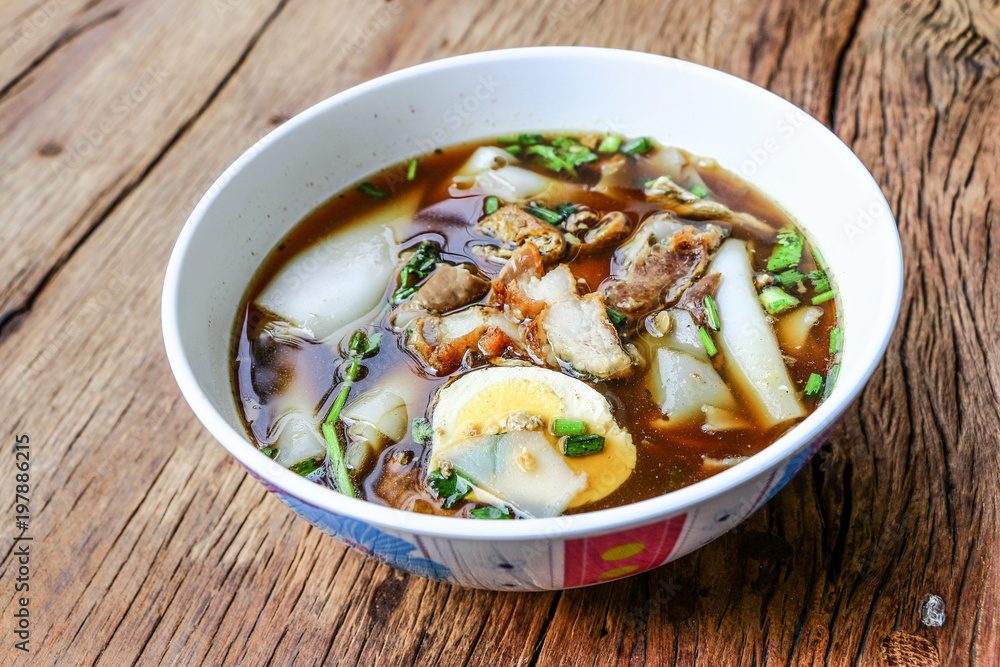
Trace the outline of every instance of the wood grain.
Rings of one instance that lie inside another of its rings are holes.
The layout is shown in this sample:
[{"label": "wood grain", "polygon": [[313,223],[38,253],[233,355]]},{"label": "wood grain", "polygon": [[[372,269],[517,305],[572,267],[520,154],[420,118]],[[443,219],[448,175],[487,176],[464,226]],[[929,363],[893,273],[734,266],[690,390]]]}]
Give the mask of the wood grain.
[{"label": "wood grain", "polygon": [[[569,0],[447,3],[440,0],[349,3],[314,0],[7,0],[0,9],[0,190],[6,213],[0,221],[0,395],[5,396],[6,439],[27,432],[32,443],[32,653],[16,652],[10,613],[0,623],[0,664],[366,664],[991,665],[1000,660],[1000,546],[998,438],[1000,434],[1000,269],[996,253],[1000,10],[989,2],[728,0],[701,3]],[[198,425],[173,383],[160,343],[158,312],[162,273],[172,243],[196,199],[240,152],[284,119],[338,91],[387,71],[452,54],[531,44],[583,44],[647,50],[707,64],[764,85],[827,123],[873,171],[897,216],[907,265],[901,319],[886,358],[848,416],[810,465],[752,519],[696,553],[653,572],[595,588],[547,594],[504,594],[460,589],[401,574],[344,548],[298,519],[246,475]],[[5,611],[14,608],[11,519],[3,535],[0,596]],[[948,617],[941,628],[922,624],[919,606],[930,593],[942,596]],[[13,490],[14,469],[0,465],[0,489]]]}]

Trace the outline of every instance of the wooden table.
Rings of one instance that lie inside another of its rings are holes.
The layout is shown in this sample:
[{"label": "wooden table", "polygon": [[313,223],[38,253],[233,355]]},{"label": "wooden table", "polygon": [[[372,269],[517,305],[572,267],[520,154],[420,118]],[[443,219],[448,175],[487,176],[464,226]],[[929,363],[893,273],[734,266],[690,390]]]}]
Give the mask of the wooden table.
[{"label": "wooden table", "polygon": [[[0,664],[308,664],[991,665],[1000,664],[1000,560],[998,438],[1000,434],[1000,265],[995,227],[1000,217],[1000,8],[981,0],[643,2],[605,0],[455,1],[207,0],[4,0],[0,6],[0,382],[4,419]],[[901,317],[886,358],[841,426],[803,473],[744,525],[686,558],[644,575],[589,589],[537,594],[504,594],[460,589],[401,574],[350,551],[297,518],[247,475],[199,425],[178,392],[163,355],[158,316],[162,276],[170,248],[192,206],[226,165],[269,130],[320,99],[382,73],[452,54],[534,44],[602,45],[674,55],[745,77],[791,100],[833,128],[874,173],[898,218],[907,266]],[[30,454],[28,541],[16,541],[16,437]],[[921,606],[932,593],[944,601],[944,625],[922,623]],[[28,598],[30,653],[16,649],[21,597]],[[17,552],[30,546],[26,578]]]}]

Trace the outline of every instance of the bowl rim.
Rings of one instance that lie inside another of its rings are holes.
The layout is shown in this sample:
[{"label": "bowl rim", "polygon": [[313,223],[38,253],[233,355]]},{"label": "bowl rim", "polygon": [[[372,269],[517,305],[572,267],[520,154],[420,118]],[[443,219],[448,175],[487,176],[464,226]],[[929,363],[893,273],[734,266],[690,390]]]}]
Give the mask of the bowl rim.
[{"label": "bowl rim", "polygon": [[409,512],[350,497],[307,480],[260,454],[245,433],[233,428],[214,407],[196,379],[181,342],[178,283],[184,260],[196,231],[221,190],[267,145],[309,123],[312,119],[369,92],[407,79],[457,67],[514,60],[607,58],[620,64],[639,63],[686,68],[713,82],[757,97],[788,111],[805,112],[783,98],[744,79],[699,64],[645,52],[596,47],[544,46],[492,50],[434,60],[388,73],[342,91],[307,108],[254,143],[218,177],[186,220],[170,255],[164,279],[161,308],[162,335],[168,361],[179,388],[194,413],[211,435],[254,476],[271,490],[288,495],[321,510],[399,532],[460,540],[487,541],[510,541],[560,538],[620,530],[626,527],[666,520],[754,480],[769,470],[775,470],[832,427],[860,393],[883,357],[898,318],[903,286],[903,251],[893,215],[877,182],[859,158],[831,131],[807,113],[807,123],[814,123],[833,139],[832,150],[842,151],[841,159],[858,167],[873,187],[873,195],[889,214],[884,224],[892,224],[895,247],[885,251],[886,273],[896,279],[881,286],[894,291],[892,312],[878,333],[882,338],[869,354],[853,363],[866,366],[858,382],[848,387],[839,382],[829,398],[802,421],[769,446],[738,465],[676,491],[627,505],[577,514],[512,522],[474,521]]}]

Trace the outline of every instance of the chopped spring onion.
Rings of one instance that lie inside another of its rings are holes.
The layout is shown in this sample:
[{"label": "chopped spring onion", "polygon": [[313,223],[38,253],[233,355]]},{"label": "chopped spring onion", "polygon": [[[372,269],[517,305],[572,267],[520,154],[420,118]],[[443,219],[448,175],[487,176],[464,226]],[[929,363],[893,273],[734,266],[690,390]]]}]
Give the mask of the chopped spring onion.
[{"label": "chopped spring onion", "polygon": [[714,300],[710,294],[706,294],[704,298],[704,304],[709,325],[710,325],[713,330],[718,331],[720,328],[721,324]]},{"label": "chopped spring onion", "polygon": [[790,269],[780,273],[776,276],[782,285],[787,288],[795,285],[805,280],[806,276],[800,272],[794,269]]},{"label": "chopped spring onion", "polygon": [[552,425],[552,434],[558,437],[578,435],[586,435],[587,427],[585,422],[577,420],[555,419]]},{"label": "chopped spring onion", "polygon": [[840,364],[834,364],[827,376],[823,396],[824,401],[832,392],[839,375]]},{"label": "chopped spring onion", "polygon": [[366,181],[357,186],[357,191],[375,198],[384,198],[388,196],[388,192],[367,181]]},{"label": "chopped spring onion", "polygon": [[817,305],[832,299],[834,298],[835,294],[834,290],[830,290],[814,296],[811,300],[812,304]]},{"label": "chopped spring onion", "polygon": [[273,459],[277,453],[278,450],[276,448],[268,447],[262,447],[259,451],[268,457]]},{"label": "chopped spring onion", "polygon": [[781,287],[772,286],[764,289],[760,295],[760,300],[769,314],[774,315],[784,312],[798,305],[799,301],[798,299],[786,293]]},{"label": "chopped spring onion", "polygon": [[549,224],[556,225],[563,221],[563,216],[556,212],[542,206],[533,204],[528,209],[529,213]]},{"label": "chopped spring onion", "polygon": [[831,286],[827,274],[822,270],[816,270],[808,274],[808,276],[812,282],[813,287],[817,294],[826,292],[831,290]]},{"label": "chopped spring onion", "polygon": [[603,153],[612,153],[617,151],[621,145],[623,140],[621,136],[611,134],[604,137],[597,150]]},{"label": "chopped spring onion", "polygon": [[693,185],[689,190],[691,193],[700,198],[708,197],[711,193],[703,187],[699,185]]},{"label": "chopped spring onion", "polygon": [[813,247],[812,252],[817,264],[823,272],[827,272],[830,270],[824,256],[818,248]]},{"label": "chopped spring onion", "polygon": [[490,196],[485,199],[484,208],[484,213],[488,215],[493,213],[499,209],[499,199],[495,196]]},{"label": "chopped spring onion", "polygon": [[597,434],[590,434],[588,435],[574,435],[564,437],[561,441],[563,453],[567,456],[573,457],[580,456],[585,456],[603,451],[605,442],[605,437]]},{"label": "chopped spring onion", "polygon": [[564,202],[566,203],[558,204],[555,208],[556,212],[558,213],[565,219],[574,214],[578,213],[579,209],[571,202]]},{"label": "chopped spring onion", "polygon": [[428,479],[429,485],[436,494],[444,499],[442,503],[442,508],[451,509],[472,490],[472,483],[459,472],[454,471],[447,477],[438,469],[429,474]]},{"label": "chopped spring onion", "polygon": [[537,134],[523,133],[517,136],[517,142],[522,144],[529,145],[534,145],[543,143],[544,139],[541,134]]},{"label": "chopped spring onion", "polygon": [[606,308],[608,319],[616,328],[627,322],[627,317],[621,313],[609,307]]},{"label": "chopped spring onion", "polygon": [[699,327],[698,332],[706,351],[710,357],[714,357],[719,352],[711,337],[704,327]]},{"label": "chopped spring onion", "polygon": [[485,506],[487,507],[477,508],[470,511],[470,516],[475,519],[486,520],[507,520],[514,519],[509,509],[505,506],[500,507],[496,506]]},{"label": "chopped spring onion", "polygon": [[423,417],[417,417],[412,421],[411,428],[411,436],[414,442],[418,444],[427,444],[430,440],[433,434],[433,429],[429,421]]},{"label": "chopped spring onion", "polygon": [[768,261],[767,268],[768,272],[776,272],[796,265],[800,262],[804,243],[804,239],[793,227],[785,227],[778,232],[774,251]]},{"label": "chopped spring onion", "polygon": [[339,491],[351,497],[355,496],[336,430],[336,424],[360,368],[360,360],[377,355],[382,333],[375,333],[370,336],[360,329],[354,334],[349,345],[352,361],[346,374],[339,394],[330,412],[320,428],[327,443],[330,461]]},{"label": "chopped spring onion", "polygon": [[306,459],[290,466],[288,469],[304,477],[308,477],[318,469],[321,467],[321,463],[314,459]]},{"label": "chopped spring onion", "polygon": [[830,333],[830,338],[829,353],[832,355],[839,353],[841,351],[843,344],[843,330],[839,327],[834,327]]},{"label": "chopped spring onion", "polygon": [[652,187],[656,182],[659,179],[653,179],[646,181],[643,185],[644,189],[648,189]]},{"label": "chopped spring onion", "polygon": [[818,397],[824,385],[824,379],[822,375],[816,373],[812,373],[807,382],[804,392],[807,397]]},{"label": "chopped spring onion", "polygon": [[647,137],[640,137],[629,141],[621,145],[621,152],[623,153],[632,155],[645,153],[653,148],[653,142]]},{"label": "chopped spring onion", "polygon": [[409,164],[407,174],[407,181],[413,181],[416,176],[418,161],[414,158]]},{"label": "chopped spring onion", "polygon": [[504,150],[511,154],[517,154],[524,148],[520,145],[513,145],[507,146]]},{"label": "chopped spring onion", "polygon": [[417,248],[415,253],[400,272],[399,279],[399,288],[393,293],[392,302],[398,303],[412,296],[416,291],[415,284],[432,273],[440,258],[438,249],[431,242],[423,241]]}]

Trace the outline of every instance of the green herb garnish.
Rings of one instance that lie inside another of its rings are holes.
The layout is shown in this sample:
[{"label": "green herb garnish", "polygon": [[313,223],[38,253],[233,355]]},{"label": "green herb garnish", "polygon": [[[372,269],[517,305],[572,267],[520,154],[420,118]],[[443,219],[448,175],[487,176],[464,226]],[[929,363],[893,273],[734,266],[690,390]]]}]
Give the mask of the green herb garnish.
[{"label": "green herb garnish", "polygon": [[827,398],[833,390],[838,377],[839,376],[840,364],[839,363],[832,366],[827,376],[823,394],[823,401]]},{"label": "green herb garnish", "polygon": [[776,276],[782,285],[786,288],[791,287],[805,280],[806,276],[800,272],[794,269],[790,269],[780,273]]},{"label": "green herb garnish", "polygon": [[531,204],[527,211],[536,217],[552,225],[557,225],[563,221],[563,216],[556,212],[542,206],[535,204]]},{"label": "green herb garnish", "polygon": [[812,283],[813,287],[817,294],[823,293],[831,290],[831,286],[827,274],[821,269],[809,273],[808,276]]},{"label": "green herb garnish", "polygon": [[473,486],[471,482],[459,472],[453,471],[451,475],[447,477],[438,469],[429,474],[428,481],[431,488],[438,496],[443,497],[442,508],[451,509],[472,490]]},{"label": "green herb garnish", "polygon": [[576,177],[576,167],[582,164],[594,161],[598,159],[597,155],[584,145],[572,137],[558,137],[552,140],[550,145],[544,144],[542,138],[538,136],[539,141],[521,143],[529,143],[526,153],[538,156],[542,165],[556,172],[566,171]]},{"label": "green herb garnish", "polygon": [[495,196],[490,196],[485,199],[484,206],[484,214],[489,215],[495,212],[499,209],[499,199]]},{"label": "green herb garnish", "polygon": [[710,196],[711,193],[705,188],[701,186],[696,184],[689,188],[689,191],[696,196],[700,198],[704,198]]},{"label": "green herb garnish", "polygon": [[821,270],[827,273],[829,272],[829,268],[824,256],[818,248],[814,247],[811,250],[817,264]]},{"label": "green herb garnish", "polygon": [[273,459],[277,453],[278,449],[271,447],[262,447],[259,451],[269,458]]},{"label": "green herb garnish", "polygon": [[710,294],[706,294],[704,298],[704,305],[709,325],[710,325],[713,330],[717,331],[721,328],[721,324],[714,300]]},{"label": "green herb garnish", "polygon": [[366,181],[357,186],[357,190],[362,193],[377,198],[384,198],[388,196],[388,192],[380,188],[369,182]]},{"label": "green herb garnish", "polygon": [[397,303],[409,298],[416,290],[415,284],[432,273],[440,257],[438,249],[430,242],[424,241],[417,248],[416,252],[400,272],[399,281],[400,287],[393,293],[392,302]]},{"label": "green herb garnish", "polygon": [[339,394],[321,429],[328,448],[330,463],[338,490],[343,494],[351,497],[355,496],[350,477],[344,459],[336,429],[336,425],[352,385],[358,374],[361,360],[377,354],[382,334],[378,331],[370,336],[360,329],[353,336],[349,344],[349,351],[352,358],[351,364],[347,371]]},{"label": "green herb garnish", "polygon": [[562,216],[564,220],[579,212],[579,209],[571,202],[564,202],[566,203],[559,204],[555,207],[555,211]]},{"label": "green herb garnish", "polygon": [[823,387],[824,379],[822,375],[816,373],[812,373],[807,382],[804,392],[806,396],[815,398],[819,395]]},{"label": "green herb garnish", "polygon": [[304,477],[308,477],[318,469],[321,467],[321,463],[314,459],[307,459],[291,465],[288,469]]},{"label": "green herb garnish", "polygon": [[554,419],[552,426],[553,435],[558,437],[580,435],[586,434],[587,428],[585,421],[576,420]]},{"label": "green herb garnish", "polygon": [[760,295],[760,300],[769,314],[776,315],[791,309],[800,303],[798,299],[786,293],[781,287],[773,286],[764,289]]},{"label": "green herb garnish", "polygon": [[621,136],[611,134],[604,137],[597,149],[599,152],[606,153],[613,153],[617,151],[621,145],[623,140]]},{"label": "green herb garnish", "polygon": [[804,238],[792,227],[784,227],[777,233],[776,246],[767,264],[767,271],[776,272],[787,268],[796,266],[800,262],[804,243]]},{"label": "green herb garnish", "polygon": [[470,516],[475,519],[486,520],[507,520],[514,519],[508,507],[486,506],[487,507],[477,508],[470,511]]},{"label": "green herb garnish", "polygon": [[417,171],[418,161],[417,159],[413,159],[409,164],[407,174],[407,181],[412,181],[415,179]]},{"label": "green herb garnish", "polygon": [[836,327],[831,330],[830,335],[829,354],[834,355],[841,351],[843,344],[843,331],[840,327]]},{"label": "green herb garnish", "polygon": [[523,149],[521,145],[514,144],[504,148],[505,151],[513,155],[520,153]]},{"label": "green herb garnish", "polygon": [[814,296],[811,300],[812,304],[817,305],[832,299],[834,298],[835,294],[834,290],[830,290]]},{"label": "green herb garnish", "polygon": [[589,455],[603,451],[605,442],[605,437],[597,434],[591,434],[587,435],[573,435],[564,437],[561,441],[563,454],[570,457],[584,456]]},{"label": "green herb garnish", "polygon": [[701,340],[710,358],[713,357],[719,352],[711,337],[704,327],[699,327],[698,332]]},{"label": "green herb garnish", "polygon": [[517,142],[526,145],[534,145],[544,143],[544,137],[539,134],[521,133],[517,138]]},{"label": "green herb garnish", "polygon": [[645,153],[649,151],[653,148],[653,142],[647,137],[641,137],[628,141],[621,145],[621,152],[623,153],[632,155]]},{"label": "green herb garnish", "polygon": [[433,433],[433,429],[429,421],[423,417],[416,417],[411,424],[411,436],[414,442],[418,444],[426,444],[431,440]]},{"label": "green herb garnish", "polygon": [[607,317],[608,315],[609,320],[615,327],[619,327],[627,322],[627,317],[623,314],[609,307],[606,307]]}]

